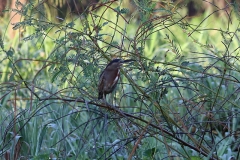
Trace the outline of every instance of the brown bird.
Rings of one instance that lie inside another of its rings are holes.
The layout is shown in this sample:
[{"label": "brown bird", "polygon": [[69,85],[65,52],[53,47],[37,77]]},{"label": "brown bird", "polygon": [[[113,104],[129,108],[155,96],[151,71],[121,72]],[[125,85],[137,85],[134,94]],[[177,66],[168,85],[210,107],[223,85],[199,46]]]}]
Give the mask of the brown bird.
[{"label": "brown bird", "polygon": [[102,72],[99,79],[98,89],[99,95],[98,94],[98,99],[102,99],[106,100],[106,95],[112,92],[116,88],[118,80],[119,80],[120,76],[120,67],[121,67],[123,63],[131,62],[132,61],[136,61],[131,59],[127,60],[117,59],[113,59],[106,67]]}]

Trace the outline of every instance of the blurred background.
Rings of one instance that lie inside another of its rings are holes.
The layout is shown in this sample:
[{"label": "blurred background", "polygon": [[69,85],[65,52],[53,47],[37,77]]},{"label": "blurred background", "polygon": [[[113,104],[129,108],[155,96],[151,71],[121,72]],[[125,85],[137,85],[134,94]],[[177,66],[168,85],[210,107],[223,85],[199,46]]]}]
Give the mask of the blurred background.
[{"label": "blurred background", "polygon": [[[93,6],[99,2],[98,0],[46,0],[48,1],[43,1],[45,8],[50,16],[57,17],[65,18],[70,15],[69,14],[69,13],[73,14],[78,15],[82,13],[86,10],[88,6]],[[225,16],[227,15],[223,15],[229,13],[229,9],[230,3],[240,3],[239,1],[235,0],[200,0],[184,0],[186,1],[178,0],[173,0],[174,4],[182,5],[180,4],[182,3],[187,4],[184,6],[186,11],[185,11],[188,17],[189,18],[203,14],[206,10],[210,11],[215,11],[220,9],[225,11],[225,14],[224,12],[220,12],[216,13],[216,15],[221,16]],[[10,24],[14,24],[20,21],[21,17],[20,15],[10,11],[12,8],[12,10],[16,9],[16,1],[17,2],[24,4],[28,1],[26,0],[0,0],[0,13],[1,17],[6,19],[10,21]],[[135,3],[134,3],[130,0],[124,0],[123,3],[123,7],[128,7],[130,11],[129,14],[130,15],[134,12],[136,8]],[[12,38],[15,34],[15,32],[16,31],[12,30],[12,25],[10,25],[9,28],[9,33]],[[163,3],[159,2],[156,6],[156,9],[162,7],[167,4],[165,2]],[[21,7],[22,6],[17,6],[17,7]]]}]

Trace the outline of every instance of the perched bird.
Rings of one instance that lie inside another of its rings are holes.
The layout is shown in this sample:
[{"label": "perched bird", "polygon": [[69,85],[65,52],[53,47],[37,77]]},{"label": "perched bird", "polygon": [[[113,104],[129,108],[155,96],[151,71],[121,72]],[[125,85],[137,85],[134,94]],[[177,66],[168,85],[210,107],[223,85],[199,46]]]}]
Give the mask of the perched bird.
[{"label": "perched bird", "polygon": [[99,78],[98,91],[99,92],[98,99],[100,99],[104,98],[104,100],[106,99],[106,95],[112,92],[116,88],[118,80],[119,80],[120,76],[120,67],[121,67],[123,63],[134,61],[136,61],[131,59],[127,60],[117,59],[113,59],[106,67],[102,72]]}]

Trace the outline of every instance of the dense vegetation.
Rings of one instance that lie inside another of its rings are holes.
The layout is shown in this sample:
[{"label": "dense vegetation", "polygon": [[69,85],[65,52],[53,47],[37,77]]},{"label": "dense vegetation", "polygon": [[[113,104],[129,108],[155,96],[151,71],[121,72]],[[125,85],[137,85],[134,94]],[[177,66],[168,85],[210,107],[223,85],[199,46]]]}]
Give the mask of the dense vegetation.
[{"label": "dense vegetation", "polygon": [[[75,15],[70,12],[64,17],[52,17],[48,8],[47,2],[30,1],[25,5],[18,3],[23,8],[14,11],[24,17],[13,27],[19,34],[13,40],[8,36],[6,30],[8,22],[2,21],[0,48],[1,55],[0,72],[1,77],[0,86],[0,138],[0,156],[9,159],[176,159],[239,159],[240,109],[240,66],[239,54],[240,50],[239,7],[236,2],[229,4],[225,9],[217,8],[213,11],[206,11],[202,14],[191,18],[186,15],[186,4],[165,2],[160,3],[145,0],[138,2],[134,0],[134,12],[130,12],[129,6],[119,1],[104,1],[94,5],[90,5],[84,12]],[[137,61],[124,66],[121,71],[121,78],[117,88],[106,100],[113,105],[108,105],[97,99],[98,94],[97,89],[99,75],[109,61],[117,57],[124,59],[133,59]]]}]

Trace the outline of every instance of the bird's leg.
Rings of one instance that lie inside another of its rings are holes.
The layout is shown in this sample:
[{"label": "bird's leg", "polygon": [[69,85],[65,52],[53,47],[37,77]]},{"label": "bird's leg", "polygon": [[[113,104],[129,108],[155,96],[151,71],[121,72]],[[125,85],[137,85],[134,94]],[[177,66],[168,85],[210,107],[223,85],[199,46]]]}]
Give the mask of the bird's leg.
[{"label": "bird's leg", "polygon": [[106,106],[107,105],[108,105],[106,98],[106,94],[103,94],[103,100]]},{"label": "bird's leg", "polygon": [[106,105],[106,96],[107,95],[103,94],[103,100]]},{"label": "bird's leg", "polygon": [[106,93],[105,95],[104,93],[103,98],[105,105],[113,107],[112,106],[112,105],[108,103],[106,97]]},{"label": "bird's leg", "polygon": [[111,93],[112,106],[115,107],[116,106],[115,93],[114,95],[115,91],[112,95]]},{"label": "bird's leg", "polygon": [[113,103],[112,94],[113,93],[109,94],[109,101],[112,105]]},{"label": "bird's leg", "polygon": [[110,106],[115,107],[114,102],[115,104],[114,100],[115,96],[112,92],[110,95],[110,96],[109,100],[110,98],[109,102],[110,100],[112,105]]}]

